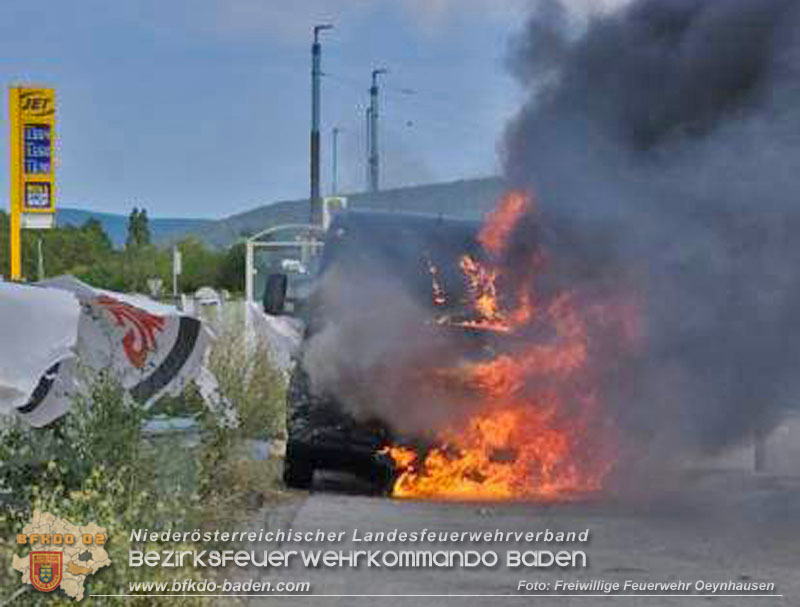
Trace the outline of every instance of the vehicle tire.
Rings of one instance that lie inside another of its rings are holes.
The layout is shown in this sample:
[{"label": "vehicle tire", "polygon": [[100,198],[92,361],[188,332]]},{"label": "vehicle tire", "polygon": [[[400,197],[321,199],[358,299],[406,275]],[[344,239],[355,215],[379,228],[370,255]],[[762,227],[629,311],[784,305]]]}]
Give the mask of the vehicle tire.
[{"label": "vehicle tire", "polygon": [[285,310],[288,279],[285,274],[272,274],[267,277],[263,298],[263,304],[265,313],[271,315],[279,315],[283,314]]},{"label": "vehicle tire", "polygon": [[395,467],[385,459],[381,458],[376,461],[373,465],[372,476],[371,482],[373,495],[383,497],[391,497],[396,479]]},{"label": "vehicle tire", "polygon": [[310,489],[313,481],[313,466],[311,462],[301,457],[295,456],[287,452],[287,454],[284,460],[283,477],[284,482],[287,487],[298,489]]}]

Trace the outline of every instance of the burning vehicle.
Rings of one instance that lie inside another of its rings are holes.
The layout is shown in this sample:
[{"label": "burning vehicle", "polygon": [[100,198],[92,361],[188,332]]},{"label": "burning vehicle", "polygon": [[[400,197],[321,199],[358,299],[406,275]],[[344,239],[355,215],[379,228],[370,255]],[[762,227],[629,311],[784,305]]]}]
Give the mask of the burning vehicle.
[{"label": "burning vehicle", "polygon": [[432,216],[349,212],[339,215],[329,229],[316,283],[309,301],[306,332],[287,396],[288,441],[283,478],[290,487],[310,487],[315,469],[345,470],[368,480],[376,492],[411,498],[462,499],[559,499],[600,489],[616,460],[613,417],[603,408],[598,378],[604,363],[603,344],[633,340],[631,309],[593,293],[591,297],[547,282],[548,258],[538,233],[536,211],[531,198],[517,191],[505,197],[484,224]]},{"label": "burning vehicle", "polygon": [[[310,297],[305,312],[306,330],[300,359],[291,376],[287,400],[287,427],[289,436],[283,477],[289,486],[303,488],[310,486],[314,470],[323,469],[347,470],[367,479],[379,493],[391,492],[397,467],[385,448],[392,443],[393,434],[386,421],[367,415],[356,416],[333,394],[315,393],[312,378],[303,361],[309,347],[339,316],[338,310],[331,312],[326,292],[327,282],[345,277],[345,283],[358,283],[360,276],[367,284],[380,272],[392,277],[423,308],[428,307],[431,319],[438,300],[431,296],[432,284],[439,269],[433,265],[432,258],[458,259],[458,254],[479,249],[475,238],[479,225],[475,222],[426,216],[349,211],[338,215],[328,231],[318,274],[317,287]],[[442,266],[451,274],[458,268]],[[391,324],[391,313],[383,321]],[[366,376],[359,379],[362,383],[371,379]]]}]

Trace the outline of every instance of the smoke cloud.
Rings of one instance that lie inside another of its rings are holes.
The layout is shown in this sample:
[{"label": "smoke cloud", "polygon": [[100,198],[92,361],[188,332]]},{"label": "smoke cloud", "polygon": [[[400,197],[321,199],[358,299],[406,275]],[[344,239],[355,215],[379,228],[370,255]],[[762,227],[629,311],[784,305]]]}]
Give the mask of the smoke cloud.
[{"label": "smoke cloud", "polygon": [[635,274],[643,309],[646,349],[631,367],[632,392],[616,404],[622,423],[654,451],[689,449],[711,452],[750,438],[753,432],[768,430],[798,403],[800,342],[794,337],[800,327],[800,286],[796,264],[800,256],[798,192],[800,188],[800,5],[792,0],[639,0],[591,18],[577,35],[564,4],[554,0],[538,2],[524,32],[515,42],[510,67],[530,94],[526,105],[509,125],[502,147],[506,174],[513,184],[537,192],[555,256],[576,260],[617,259]]},{"label": "smoke cloud", "polygon": [[421,227],[409,219],[374,222],[348,226],[345,244],[329,242],[328,247],[338,247],[334,262],[325,271],[314,293],[312,335],[305,347],[303,362],[315,394],[331,397],[360,423],[376,421],[411,439],[423,438],[468,417],[475,403],[465,394],[455,391],[430,372],[448,361],[453,361],[472,349],[473,344],[465,344],[461,332],[444,330],[431,322],[432,281],[427,264],[436,264],[441,282],[454,298],[463,288],[463,279],[457,264],[459,256],[476,244],[470,241],[468,230],[448,229],[449,235],[439,234],[435,224]]}]

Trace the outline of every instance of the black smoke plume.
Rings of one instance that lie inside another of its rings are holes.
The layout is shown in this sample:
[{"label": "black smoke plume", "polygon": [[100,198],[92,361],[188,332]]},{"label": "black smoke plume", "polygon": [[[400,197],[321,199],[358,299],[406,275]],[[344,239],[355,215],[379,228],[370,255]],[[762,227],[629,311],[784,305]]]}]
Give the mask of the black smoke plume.
[{"label": "black smoke plume", "polygon": [[631,367],[633,389],[617,404],[623,424],[652,449],[715,451],[769,430],[800,401],[800,137],[800,4],[794,0],[638,0],[592,19],[578,32],[559,1],[538,2],[523,35],[516,40],[510,66],[529,93],[529,101],[509,126],[502,147],[506,173],[512,184],[537,192],[555,257],[574,258],[575,265],[613,258],[634,273],[641,291],[647,348]]}]

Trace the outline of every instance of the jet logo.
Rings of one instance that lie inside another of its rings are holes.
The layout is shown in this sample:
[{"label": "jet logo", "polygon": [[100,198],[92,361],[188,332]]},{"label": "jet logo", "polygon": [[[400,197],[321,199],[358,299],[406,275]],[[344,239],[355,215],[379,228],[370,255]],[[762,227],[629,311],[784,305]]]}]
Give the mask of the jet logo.
[{"label": "jet logo", "polygon": [[20,108],[23,113],[29,116],[38,117],[52,116],[55,112],[53,99],[49,96],[40,91],[26,91],[20,94]]}]

